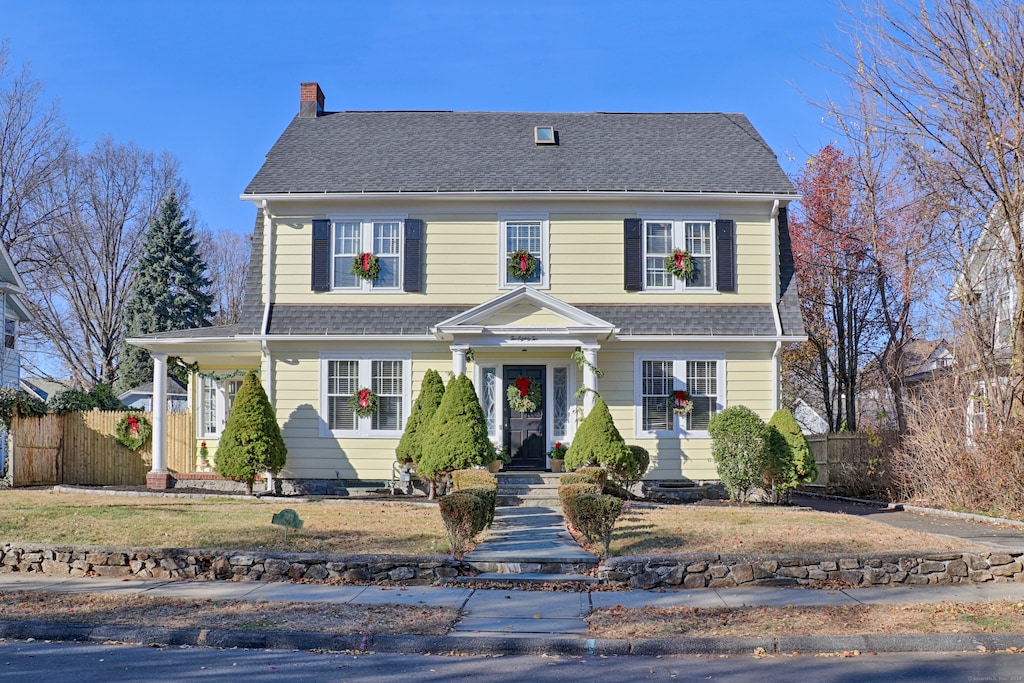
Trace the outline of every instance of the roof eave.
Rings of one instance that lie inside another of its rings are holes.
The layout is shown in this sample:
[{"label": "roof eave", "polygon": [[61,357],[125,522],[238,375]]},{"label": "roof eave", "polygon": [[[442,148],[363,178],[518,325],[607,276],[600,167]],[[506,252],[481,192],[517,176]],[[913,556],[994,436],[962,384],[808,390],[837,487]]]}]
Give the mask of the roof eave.
[{"label": "roof eave", "polygon": [[260,204],[264,201],[283,202],[298,202],[329,199],[347,200],[416,199],[432,200],[453,199],[485,200],[514,198],[521,199],[595,200],[610,201],[626,199],[665,200],[694,199],[724,199],[744,201],[772,201],[776,200],[797,201],[803,196],[795,192],[783,191],[771,192],[673,191],[622,190],[618,191],[600,190],[570,191],[562,190],[540,191],[533,190],[487,191],[396,191],[331,192],[312,192],[244,193],[238,196],[243,201],[249,201]]}]

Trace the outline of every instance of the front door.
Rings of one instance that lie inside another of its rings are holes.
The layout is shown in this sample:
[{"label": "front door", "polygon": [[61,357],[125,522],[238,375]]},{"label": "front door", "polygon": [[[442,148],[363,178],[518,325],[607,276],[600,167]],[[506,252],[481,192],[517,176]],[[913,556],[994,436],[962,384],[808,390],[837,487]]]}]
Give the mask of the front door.
[{"label": "front door", "polygon": [[[545,366],[504,366],[503,392],[505,422],[504,429],[504,443],[513,460],[507,469],[545,470],[546,460],[545,407],[543,397],[545,393]],[[523,378],[528,379],[531,384],[536,383],[540,390],[541,400],[535,412],[524,413],[511,409],[508,399],[508,386],[517,386],[516,381]]]}]

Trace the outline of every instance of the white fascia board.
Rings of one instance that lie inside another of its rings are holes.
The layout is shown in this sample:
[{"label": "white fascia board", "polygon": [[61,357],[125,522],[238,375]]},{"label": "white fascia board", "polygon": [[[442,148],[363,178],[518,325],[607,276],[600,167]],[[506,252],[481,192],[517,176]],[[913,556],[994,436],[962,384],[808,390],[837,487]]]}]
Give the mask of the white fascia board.
[{"label": "white fascia board", "polygon": [[802,336],[748,335],[744,336],[736,335],[616,335],[614,340],[625,342],[773,342],[791,343],[808,341],[808,337]]},{"label": "white fascia board", "polygon": [[343,200],[418,199],[430,200],[441,199],[504,200],[511,198],[521,199],[602,200],[642,199],[646,201],[653,200],[702,199],[717,198],[746,201],[797,201],[803,196],[796,193],[759,193],[692,191],[600,191],[421,191],[371,192],[347,192],[243,194],[239,195],[240,200],[260,204],[264,201],[283,202],[298,202],[331,199]]}]

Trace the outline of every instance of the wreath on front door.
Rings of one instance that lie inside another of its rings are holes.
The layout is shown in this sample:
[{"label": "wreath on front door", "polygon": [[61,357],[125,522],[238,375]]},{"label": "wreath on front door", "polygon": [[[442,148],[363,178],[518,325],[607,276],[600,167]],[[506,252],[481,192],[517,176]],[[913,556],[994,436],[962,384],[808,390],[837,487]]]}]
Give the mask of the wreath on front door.
[{"label": "wreath on front door", "polygon": [[375,280],[379,275],[381,268],[379,258],[375,255],[366,251],[354,257],[351,272],[364,280]]},{"label": "wreath on front door", "polygon": [[139,413],[128,413],[119,420],[116,429],[116,439],[118,443],[133,451],[140,449],[149,439],[152,433],[152,428],[148,419]]},{"label": "wreath on front door", "polygon": [[692,411],[693,407],[693,403],[691,398],[684,390],[676,390],[668,399],[669,405],[675,415],[684,416]]},{"label": "wreath on front door", "polygon": [[521,413],[532,413],[538,410],[541,400],[541,390],[539,384],[532,381],[526,377],[518,377],[508,386],[507,395],[510,408]]},{"label": "wreath on front door", "polygon": [[368,417],[377,412],[379,400],[377,394],[368,388],[360,388],[357,392],[350,397],[349,402],[355,414],[359,417]]},{"label": "wreath on front door", "polygon": [[520,249],[510,253],[507,266],[508,275],[525,283],[535,275],[538,265],[536,257],[529,250]]},{"label": "wreath on front door", "polygon": [[665,270],[680,280],[688,280],[692,278],[694,274],[694,265],[692,256],[686,251],[675,249],[672,254],[665,259]]}]

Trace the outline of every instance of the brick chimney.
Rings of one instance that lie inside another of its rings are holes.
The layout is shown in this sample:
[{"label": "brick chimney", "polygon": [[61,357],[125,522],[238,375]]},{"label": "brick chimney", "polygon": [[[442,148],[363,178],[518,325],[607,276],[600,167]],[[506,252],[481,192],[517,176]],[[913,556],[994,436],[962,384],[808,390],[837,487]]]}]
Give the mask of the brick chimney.
[{"label": "brick chimney", "polygon": [[324,112],[324,95],[317,82],[304,82],[300,84],[300,104],[299,117],[306,118],[315,118]]}]

